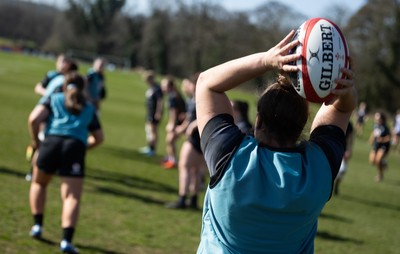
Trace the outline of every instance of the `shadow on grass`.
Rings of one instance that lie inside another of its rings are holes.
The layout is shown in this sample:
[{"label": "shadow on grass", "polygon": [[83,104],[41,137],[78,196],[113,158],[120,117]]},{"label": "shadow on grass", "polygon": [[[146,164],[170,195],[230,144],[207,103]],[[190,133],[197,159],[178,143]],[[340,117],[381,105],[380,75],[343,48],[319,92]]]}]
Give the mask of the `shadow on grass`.
[{"label": "shadow on grass", "polygon": [[321,238],[327,240],[341,242],[349,242],[360,245],[363,244],[363,241],[362,241],[355,239],[350,238],[341,236],[339,235],[335,235],[325,231],[318,231],[316,235],[316,237]]},{"label": "shadow on grass", "polygon": [[148,197],[134,193],[115,189],[106,187],[96,187],[97,191],[98,191],[105,194],[114,195],[116,196],[129,198],[138,200],[148,203],[160,205],[164,205],[165,203],[165,201],[157,200],[153,198],[149,197]]},{"label": "shadow on grass", "polygon": [[139,153],[138,148],[135,150],[134,148],[130,149],[113,146],[107,145],[105,145],[100,148],[109,154],[120,158],[143,162],[148,163],[155,164],[159,164],[159,162],[161,158],[160,156],[149,157],[145,155]]},{"label": "shadow on grass", "polygon": [[354,221],[352,220],[351,220],[342,216],[339,216],[334,214],[322,213],[319,217],[321,218],[334,220],[347,223],[351,223]]},{"label": "shadow on grass", "polygon": [[345,200],[351,201],[366,205],[371,206],[375,208],[378,207],[392,210],[396,211],[400,211],[400,206],[398,205],[391,204],[379,202],[379,201],[370,200],[352,196],[348,195],[341,195],[340,197]]},{"label": "shadow on grass", "polygon": [[85,177],[89,179],[92,179],[100,181],[108,182],[112,182],[132,188],[137,188],[143,190],[147,190],[163,192],[172,193],[177,193],[178,191],[177,189],[170,186],[166,184],[152,180],[135,176],[114,172],[110,172],[105,170],[99,169],[89,168]]},{"label": "shadow on grass", "polygon": [[395,186],[400,186],[400,181],[391,179],[384,179],[384,183]]},{"label": "shadow on grass", "polygon": [[42,238],[36,239],[34,239],[42,243],[53,246],[55,246],[59,244],[54,241],[50,240],[46,238],[40,237]]},{"label": "shadow on grass", "polygon": [[121,252],[117,252],[109,250],[108,250],[98,247],[91,246],[78,244],[75,246],[81,251],[98,253],[107,254],[122,254]]},{"label": "shadow on grass", "polygon": [[0,174],[4,174],[16,176],[21,178],[25,178],[26,174],[27,173],[28,173],[28,168],[27,166],[27,171],[26,173],[22,173],[15,170],[14,170],[0,166]]},{"label": "shadow on grass", "polygon": [[[122,254],[122,253],[104,249],[99,247],[90,246],[78,244],[77,243],[76,247],[81,250],[91,251],[96,253],[113,254]],[[38,239],[34,239],[42,243],[52,246],[58,246],[59,243],[42,237],[43,238]]]}]

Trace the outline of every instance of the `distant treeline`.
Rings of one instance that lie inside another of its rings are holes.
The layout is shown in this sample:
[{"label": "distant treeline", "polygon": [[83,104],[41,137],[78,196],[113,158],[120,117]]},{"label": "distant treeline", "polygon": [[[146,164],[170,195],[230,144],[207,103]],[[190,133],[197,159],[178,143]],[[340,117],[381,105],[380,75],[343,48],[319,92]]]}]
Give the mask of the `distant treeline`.
[{"label": "distant treeline", "polygon": [[[309,18],[278,1],[268,1],[254,9],[237,12],[229,12],[215,1],[191,1],[171,0],[159,1],[149,0],[150,8],[148,13],[139,13],[133,7],[127,8],[124,0],[69,0],[66,8],[61,10],[54,7],[30,2],[11,0],[0,0],[0,37],[7,38],[20,43],[29,42],[27,47],[42,51],[58,53],[70,50],[89,52],[99,55],[107,55],[128,59],[131,67],[141,67],[154,70],[161,74],[170,74],[181,77],[187,76],[228,60],[248,54],[266,50],[277,43],[283,36]],[[363,7],[353,14],[348,13],[345,6],[333,5],[327,10],[325,16],[338,24],[343,30],[348,42],[356,71],[359,90],[360,100],[366,101],[371,108],[378,108],[393,112],[400,107],[400,44],[400,0],[368,0]],[[267,80],[272,77],[262,77]]]}]

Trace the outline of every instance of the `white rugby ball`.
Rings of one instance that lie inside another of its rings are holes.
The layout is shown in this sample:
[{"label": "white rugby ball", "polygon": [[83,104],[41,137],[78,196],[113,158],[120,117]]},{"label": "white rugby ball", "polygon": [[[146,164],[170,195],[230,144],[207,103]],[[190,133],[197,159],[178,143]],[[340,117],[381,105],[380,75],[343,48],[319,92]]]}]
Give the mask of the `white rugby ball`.
[{"label": "white rugby ball", "polygon": [[331,100],[333,96],[331,92],[338,85],[333,81],[337,78],[343,78],[343,74],[341,73],[340,69],[349,65],[349,50],[344,36],[339,27],[330,20],[322,18],[312,18],[303,23],[298,29],[293,39],[297,39],[301,42],[295,49],[295,53],[300,53],[302,57],[295,63],[300,70],[292,76],[294,85],[296,90],[302,97],[311,102],[322,103]]}]

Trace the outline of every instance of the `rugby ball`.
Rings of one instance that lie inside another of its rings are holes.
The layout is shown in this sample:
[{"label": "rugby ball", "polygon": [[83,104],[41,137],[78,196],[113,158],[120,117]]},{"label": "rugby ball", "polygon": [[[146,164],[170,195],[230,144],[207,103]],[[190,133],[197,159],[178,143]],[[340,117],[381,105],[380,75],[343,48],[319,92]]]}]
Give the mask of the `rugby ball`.
[{"label": "rugby ball", "polygon": [[329,102],[334,96],[330,93],[338,85],[333,81],[337,78],[343,78],[343,74],[341,73],[340,69],[349,65],[349,50],[344,35],[338,26],[328,19],[322,18],[312,18],[303,23],[297,30],[293,39],[299,40],[299,44],[291,53],[301,54],[301,58],[294,63],[300,71],[292,73],[293,84],[296,90],[302,97],[311,102],[318,103]]}]

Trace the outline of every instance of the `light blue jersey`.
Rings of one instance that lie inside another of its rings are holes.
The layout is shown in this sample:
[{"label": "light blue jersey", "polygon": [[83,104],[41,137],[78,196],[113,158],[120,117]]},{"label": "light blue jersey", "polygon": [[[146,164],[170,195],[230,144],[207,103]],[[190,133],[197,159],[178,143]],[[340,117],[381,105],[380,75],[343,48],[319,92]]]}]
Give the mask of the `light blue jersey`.
[{"label": "light blue jersey", "polygon": [[75,138],[81,141],[85,144],[87,144],[87,140],[88,134],[90,128],[89,127],[93,122],[95,115],[95,108],[90,104],[86,103],[83,109],[79,114],[75,115],[69,112],[65,106],[65,97],[64,93],[56,93],[51,95],[49,100],[50,114],[47,123],[46,128],[45,135],[51,135],[66,136],[70,137]]},{"label": "light blue jersey", "polygon": [[[201,240],[197,253],[208,253],[213,254],[224,253],[244,253],[248,254],[263,253],[314,253],[314,240],[317,230],[318,216],[331,195],[333,178],[338,170],[344,149],[341,144],[345,137],[340,135],[337,144],[332,146],[331,161],[318,143],[331,145],[330,141],[323,141],[329,131],[324,128],[312,137],[319,141],[305,142],[298,147],[287,149],[280,149],[261,146],[256,139],[250,136],[243,136],[233,122],[233,118],[228,120],[216,117],[207,124],[202,135],[202,146],[211,174],[210,186],[207,191],[204,204]],[[333,140],[338,138],[332,134]]]},{"label": "light blue jersey", "polygon": [[60,92],[64,83],[65,79],[64,75],[57,75],[50,81],[46,88],[45,94],[42,96],[38,103],[39,104],[43,104],[52,94],[56,92]]}]

